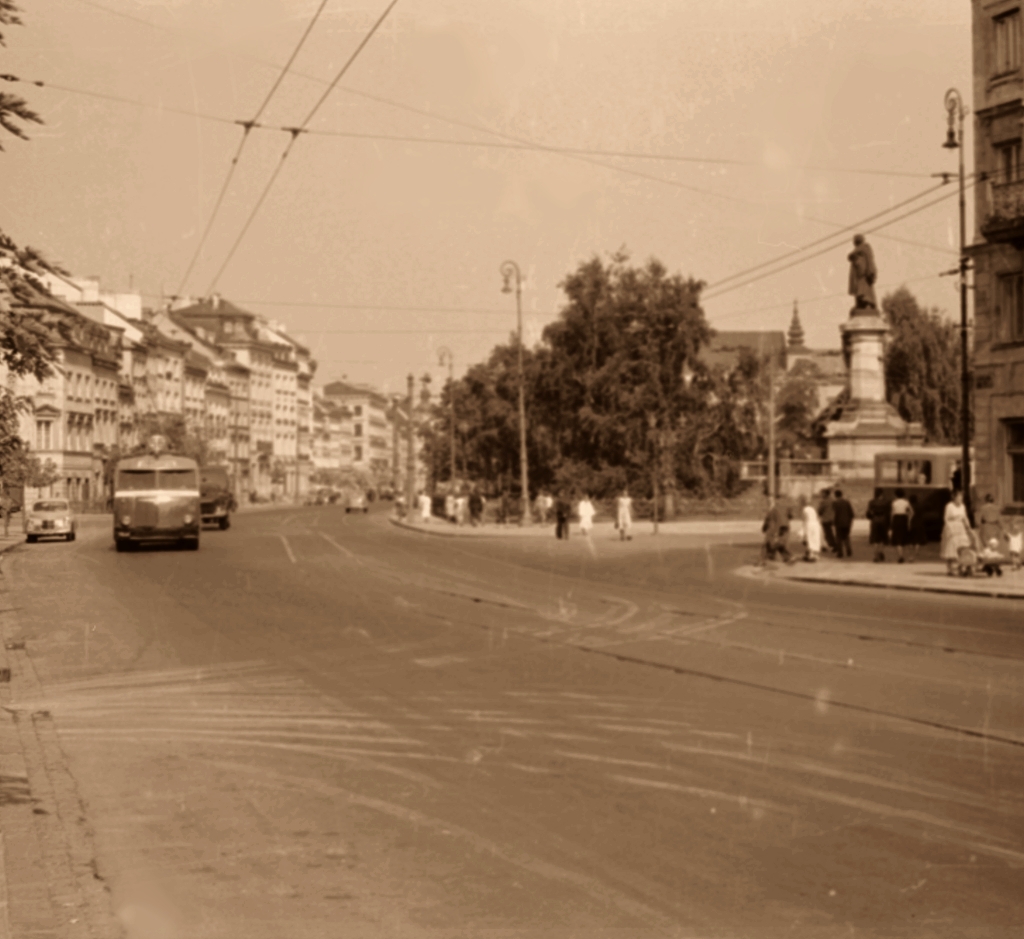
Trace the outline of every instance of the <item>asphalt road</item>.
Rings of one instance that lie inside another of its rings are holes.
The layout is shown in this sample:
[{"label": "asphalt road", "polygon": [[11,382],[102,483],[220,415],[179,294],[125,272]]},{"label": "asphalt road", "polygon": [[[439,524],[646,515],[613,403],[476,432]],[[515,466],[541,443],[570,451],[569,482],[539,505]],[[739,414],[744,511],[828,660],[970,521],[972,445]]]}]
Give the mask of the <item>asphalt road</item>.
[{"label": "asphalt road", "polygon": [[240,515],[229,532],[205,531],[200,551],[152,550],[116,555],[106,523],[84,522],[77,543],[24,546],[5,561],[4,634],[24,641],[33,681],[15,706],[51,717],[80,803],[97,874],[127,935],[134,937],[551,937],[1015,937],[1024,927],[1024,603],[756,582],[729,573],[756,553],[751,547],[673,538],[656,544],[435,538],[395,529],[379,512],[364,517],[326,506]]}]

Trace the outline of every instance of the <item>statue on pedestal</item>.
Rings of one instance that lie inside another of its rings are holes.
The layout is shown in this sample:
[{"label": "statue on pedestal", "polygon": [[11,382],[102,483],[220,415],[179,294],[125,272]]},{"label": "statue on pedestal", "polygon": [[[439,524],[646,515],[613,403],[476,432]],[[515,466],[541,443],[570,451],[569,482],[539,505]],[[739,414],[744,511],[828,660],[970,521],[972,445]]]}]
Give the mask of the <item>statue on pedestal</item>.
[{"label": "statue on pedestal", "polygon": [[872,249],[862,234],[856,234],[853,239],[854,249],[847,257],[850,262],[849,283],[848,293],[855,297],[855,306],[851,311],[851,315],[878,315],[877,303],[874,287],[877,275]]}]

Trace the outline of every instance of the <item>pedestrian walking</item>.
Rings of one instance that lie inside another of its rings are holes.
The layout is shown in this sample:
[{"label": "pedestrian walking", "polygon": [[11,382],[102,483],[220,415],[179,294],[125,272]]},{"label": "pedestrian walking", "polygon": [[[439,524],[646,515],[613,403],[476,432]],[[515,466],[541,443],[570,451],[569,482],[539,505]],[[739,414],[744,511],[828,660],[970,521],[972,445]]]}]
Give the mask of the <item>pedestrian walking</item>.
[{"label": "pedestrian walking", "polygon": [[886,562],[885,547],[889,540],[891,509],[889,502],[880,489],[876,489],[874,496],[867,506],[866,516],[869,521],[869,543],[874,550],[873,561],[877,563]]},{"label": "pedestrian walking", "polygon": [[816,509],[806,496],[801,496],[800,501],[803,526],[804,530],[805,560],[809,562],[817,562],[822,551],[823,529]]},{"label": "pedestrian walking", "polygon": [[1004,532],[1002,518],[999,507],[995,505],[993,497],[990,493],[985,496],[983,504],[978,514],[979,539],[983,546],[989,545],[993,539],[1001,546],[1004,539]]},{"label": "pedestrian walking", "polygon": [[764,542],[762,550],[762,562],[771,561],[778,555],[787,563],[794,563],[787,544],[789,531],[790,511],[788,507],[784,507],[781,503],[777,502],[769,508],[761,528],[764,535]]},{"label": "pedestrian walking", "polygon": [[430,497],[425,491],[421,491],[418,497],[421,521],[425,524],[430,522],[432,511],[432,501]]},{"label": "pedestrian walking", "polygon": [[585,536],[589,536],[591,532],[593,524],[593,519],[596,513],[595,507],[588,494],[584,494],[578,505],[577,510],[580,522],[580,533]]},{"label": "pedestrian walking", "polygon": [[628,492],[628,488],[624,488],[616,500],[616,528],[619,532],[620,540],[631,540],[632,512],[632,500]]},{"label": "pedestrian walking", "polygon": [[455,519],[456,525],[460,527],[464,525],[467,517],[468,503],[468,498],[464,493],[460,493],[455,500]]},{"label": "pedestrian walking", "polygon": [[911,529],[914,512],[913,507],[906,497],[905,491],[901,488],[897,488],[890,512],[891,543],[897,550],[897,563],[905,563],[904,549],[911,541]]},{"label": "pedestrian walking", "polygon": [[482,524],[482,520],[484,505],[484,500],[478,489],[474,488],[469,498],[469,508],[471,525],[475,527]]},{"label": "pedestrian walking", "polygon": [[445,512],[445,516],[448,521],[454,522],[456,518],[456,509],[454,492],[451,491],[446,494],[444,502]]},{"label": "pedestrian walking", "polygon": [[831,489],[823,489],[818,509],[819,520],[822,526],[825,542],[833,553],[838,555],[838,549],[835,534],[835,526],[834,504]]},{"label": "pedestrian walking", "polygon": [[850,538],[854,516],[854,511],[852,505],[844,496],[841,490],[836,489],[834,493],[834,500],[833,504],[835,531],[838,557],[842,558],[843,556],[852,557],[852,549]]},{"label": "pedestrian walking", "polygon": [[947,564],[947,574],[954,577],[957,572],[959,563],[959,553],[962,548],[974,548],[974,538],[964,503],[962,491],[954,490],[951,501],[946,505],[944,512],[944,522],[941,541],[940,556]]},{"label": "pedestrian walking", "polygon": [[571,510],[571,503],[564,493],[560,493],[555,501],[556,527],[556,538],[569,540],[570,530],[569,521]]}]

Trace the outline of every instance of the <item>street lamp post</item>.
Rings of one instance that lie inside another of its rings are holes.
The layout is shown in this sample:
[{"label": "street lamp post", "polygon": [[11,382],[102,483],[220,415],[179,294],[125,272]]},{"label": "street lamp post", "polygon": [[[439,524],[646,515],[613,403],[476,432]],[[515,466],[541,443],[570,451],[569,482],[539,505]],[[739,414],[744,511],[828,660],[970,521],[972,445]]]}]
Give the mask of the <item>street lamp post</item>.
[{"label": "street lamp post", "polygon": [[446,347],[438,349],[439,363],[440,367],[447,364],[449,372],[449,380],[448,385],[450,400],[450,484],[454,488],[456,477],[455,399],[455,390],[453,376],[453,355],[450,349]]},{"label": "street lamp post", "polygon": [[499,269],[504,279],[502,293],[513,293],[511,282],[514,275],[517,312],[517,344],[518,378],[519,387],[518,394],[519,425],[520,431],[520,466],[522,497],[521,525],[530,524],[530,510],[528,480],[528,467],[523,360],[522,322],[521,303],[521,272],[517,262],[508,260],[501,264]]},{"label": "street lamp post", "polygon": [[970,377],[968,359],[967,283],[968,260],[965,249],[966,235],[964,146],[964,120],[967,112],[958,89],[950,88],[944,96],[948,122],[947,137],[943,146],[948,149],[957,149],[959,153],[959,266],[961,321],[960,327],[961,337],[961,483],[965,507],[970,518],[972,514],[970,456]]}]

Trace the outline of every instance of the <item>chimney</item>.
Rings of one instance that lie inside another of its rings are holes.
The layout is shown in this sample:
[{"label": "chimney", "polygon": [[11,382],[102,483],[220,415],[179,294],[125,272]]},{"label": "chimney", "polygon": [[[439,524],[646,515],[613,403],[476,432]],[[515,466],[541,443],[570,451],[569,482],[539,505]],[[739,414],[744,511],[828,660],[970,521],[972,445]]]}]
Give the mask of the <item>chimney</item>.
[{"label": "chimney", "polygon": [[210,297],[210,305],[213,310],[218,310],[220,306],[221,298],[219,293],[213,292]]}]

